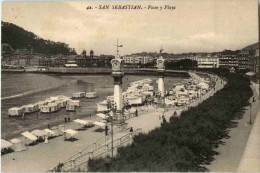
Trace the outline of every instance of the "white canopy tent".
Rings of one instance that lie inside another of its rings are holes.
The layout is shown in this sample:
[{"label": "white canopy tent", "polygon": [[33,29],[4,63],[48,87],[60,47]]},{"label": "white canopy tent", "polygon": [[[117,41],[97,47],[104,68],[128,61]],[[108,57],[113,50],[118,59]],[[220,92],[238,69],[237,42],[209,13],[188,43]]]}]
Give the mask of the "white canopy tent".
[{"label": "white canopy tent", "polygon": [[93,123],[93,124],[102,128],[106,127],[105,126],[105,123],[96,121],[94,122]]},{"label": "white canopy tent", "polygon": [[43,137],[48,135],[48,133],[46,131],[37,129],[35,130],[34,130],[30,133],[38,137]]},{"label": "white canopy tent", "polygon": [[27,131],[20,134],[22,135],[28,139],[32,141],[36,141],[37,139],[38,138],[29,132]]},{"label": "white canopy tent", "polygon": [[13,144],[3,139],[1,139],[1,150],[4,149],[10,148]]},{"label": "white canopy tent", "polygon": [[78,133],[79,132],[71,129],[68,129],[64,131],[65,133],[70,135],[71,138],[74,138]]},{"label": "white canopy tent", "polygon": [[98,114],[95,115],[104,119],[106,119],[108,116],[102,113],[98,113]]},{"label": "white canopy tent", "polygon": [[44,129],[43,131],[47,132],[48,136],[56,136],[54,131],[53,131],[49,129]]},{"label": "white canopy tent", "polygon": [[75,119],[77,120],[73,120],[73,121],[82,125],[87,125],[91,122],[85,121],[87,120]]}]

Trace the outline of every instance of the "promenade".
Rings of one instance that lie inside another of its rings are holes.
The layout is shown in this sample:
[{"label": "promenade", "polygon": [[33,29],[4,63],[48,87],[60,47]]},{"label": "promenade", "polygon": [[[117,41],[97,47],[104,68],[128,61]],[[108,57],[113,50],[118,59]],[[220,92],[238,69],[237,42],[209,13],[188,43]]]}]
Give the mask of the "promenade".
[{"label": "promenade", "polygon": [[[238,168],[237,171],[242,172],[260,172],[260,111],[258,106],[258,109],[257,116],[253,124],[253,126],[249,137],[244,151],[243,156],[241,160]],[[257,94],[255,97],[259,99],[259,84],[257,84],[253,83],[253,86]],[[258,101],[258,105],[259,107],[259,103]]]},{"label": "promenade", "polygon": [[[244,109],[243,117],[237,119],[232,121],[238,125],[234,128],[229,129],[229,138],[226,138],[222,139],[223,145],[220,145],[215,151],[219,152],[219,155],[215,155],[214,160],[210,163],[212,164],[205,166],[212,172],[237,172],[235,171],[246,172],[250,172],[249,166],[256,165],[254,166],[259,166],[259,164],[256,164],[252,162],[252,165],[250,164],[246,164],[248,165],[242,168],[246,168],[244,169],[240,169],[238,170],[239,165],[241,165],[240,161],[243,157],[244,159],[243,153],[247,150],[248,146],[248,144],[247,143],[253,140],[256,142],[256,138],[250,140],[249,135],[251,136],[249,132],[253,133],[254,130],[251,128],[256,125],[260,118],[256,119],[257,113],[259,109],[259,99],[256,100],[256,102],[252,102],[252,98],[251,96],[250,101],[252,103],[251,112],[252,120],[252,124],[254,125],[249,125],[250,117],[250,106],[246,106]],[[254,96],[257,98],[257,93],[255,89],[251,86],[252,87]],[[260,148],[256,149],[255,147],[253,152],[257,155]],[[254,172],[258,172],[260,171],[256,171]],[[258,132],[259,134],[259,129]]]},{"label": "promenade", "polygon": [[[48,144],[40,143],[34,146],[29,146],[29,150],[22,152],[14,152],[15,160],[12,159],[12,154],[6,154],[1,157],[2,162],[2,166],[1,171],[4,172],[44,172],[51,169],[56,166],[60,163],[68,159],[73,155],[87,146],[90,145],[99,139],[104,138],[104,132],[96,132],[97,127],[93,127],[83,131],[79,131],[75,141],[65,141],[63,136],[58,137],[54,139],[50,140]],[[141,115],[127,120],[128,128],[133,127],[134,130],[138,128],[142,128],[142,132],[147,133],[151,130],[161,126],[162,120],[158,118],[162,113],[163,109],[157,109],[157,110],[147,113]],[[168,121],[173,114],[175,110],[171,110],[164,113],[167,121]],[[201,100],[193,104],[194,106],[198,104],[206,99],[214,93],[212,92],[203,96]],[[77,128],[77,124],[73,122],[66,124],[66,129],[70,128],[75,129]],[[216,91],[222,88],[224,85],[219,82],[222,80],[218,80],[216,84]],[[128,132],[122,132],[114,135],[114,139],[118,138]],[[179,116],[182,110],[177,110],[177,116]],[[92,120],[96,121],[99,118],[92,117]],[[143,107],[138,107],[139,111]]]}]

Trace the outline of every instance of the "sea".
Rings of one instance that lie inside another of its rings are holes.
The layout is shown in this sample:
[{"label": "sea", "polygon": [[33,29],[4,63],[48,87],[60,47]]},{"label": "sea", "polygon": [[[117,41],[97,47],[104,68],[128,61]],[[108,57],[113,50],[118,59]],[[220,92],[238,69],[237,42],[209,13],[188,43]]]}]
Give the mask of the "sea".
[{"label": "sea", "polygon": [[[79,74],[71,75],[66,75],[29,73],[2,73],[1,78],[1,98],[8,97],[32,91],[36,91],[34,94],[21,96],[16,98],[1,100],[1,133],[2,137],[8,139],[16,136],[25,131],[31,131],[37,128],[42,129],[47,127],[48,125],[52,126],[64,123],[64,118],[69,116],[71,120],[79,118],[85,118],[94,115],[97,108],[97,103],[105,100],[107,96],[113,96],[113,78],[109,75],[77,75]],[[46,114],[39,114],[38,112],[26,115],[24,119],[21,117],[8,117],[8,109],[14,107],[19,107],[25,105],[39,102],[53,96],[63,95],[71,97],[74,92],[97,92],[100,97],[93,99],[88,99],[84,98],[80,99],[81,105],[75,112],[68,112],[63,108],[57,112]],[[125,75],[123,79],[123,91],[126,90],[131,82],[148,78],[152,79],[152,84],[157,91],[157,86],[156,82],[157,76],[143,75]],[[166,90],[170,88],[175,84],[186,78],[180,77],[165,77],[165,88]],[[50,88],[47,90],[43,89]]]}]

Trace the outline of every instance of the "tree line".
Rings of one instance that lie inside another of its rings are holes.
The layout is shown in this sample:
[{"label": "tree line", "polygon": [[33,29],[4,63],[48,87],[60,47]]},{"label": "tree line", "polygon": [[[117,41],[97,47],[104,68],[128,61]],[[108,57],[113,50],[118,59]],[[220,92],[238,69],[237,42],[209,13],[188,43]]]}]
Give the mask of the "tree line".
[{"label": "tree line", "polygon": [[[63,54],[65,55],[76,54],[76,53],[75,49],[69,47],[69,45],[65,43],[52,41],[43,39],[34,34],[34,33],[27,31],[20,27],[11,23],[5,22],[2,21],[2,43],[5,43],[10,44],[13,49],[27,49],[29,52],[32,48],[34,50],[32,51],[42,54],[51,54],[49,55],[57,54]],[[9,48],[6,52],[6,54],[12,53]]]},{"label": "tree line", "polygon": [[[112,162],[110,170],[114,172],[121,171],[140,171],[144,172],[157,171],[168,171],[173,172],[182,171],[186,172],[190,171],[194,171],[198,172],[203,171],[208,171],[204,165],[210,164],[213,159],[214,155],[218,154],[215,150],[222,142],[222,138],[228,138],[228,132],[230,128],[234,128],[236,124],[233,120],[242,116],[242,108],[249,104],[249,99],[253,93],[250,87],[250,80],[247,78],[238,74],[229,74],[228,70],[220,69],[211,69],[211,72],[226,78],[228,82],[223,89],[214,94],[215,95],[199,105],[184,112],[182,112],[180,117],[171,116],[170,122],[163,125],[159,128],[153,130],[147,134],[141,134],[134,137],[132,144],[118,149],[118,153],[116,157],[112,158]],[[106,162],[104,158],[92,159],[88,161],[88,171],[93,172],[100,172],[107,171],[104,166]]]}]

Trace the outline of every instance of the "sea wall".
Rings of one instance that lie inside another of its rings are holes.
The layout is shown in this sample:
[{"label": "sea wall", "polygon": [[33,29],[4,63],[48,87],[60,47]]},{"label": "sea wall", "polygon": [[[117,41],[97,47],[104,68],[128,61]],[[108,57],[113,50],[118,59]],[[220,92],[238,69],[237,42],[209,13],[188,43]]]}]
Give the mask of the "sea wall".
[{"label": "sea wall", "polygon": [[[111,69],[109,68],[74,68],[54,67],[50,67],[52,68],[48,68],[45,70],[39,70],[31,71],[33,70],[28,71],[25,69],[26,70],[8,69],[2,69],[2,72],[19,72],[36,73],[55,74],[100,74],[111,74]],[[127,74],[136,75],[157,75],[157,69],[153,68],[124,68],[124,72],[127,76]],[[174,76],[189,77],[189,74],[186,72],[188,71],[176,70],[166,70],[165,75],[166,76]]]}]

